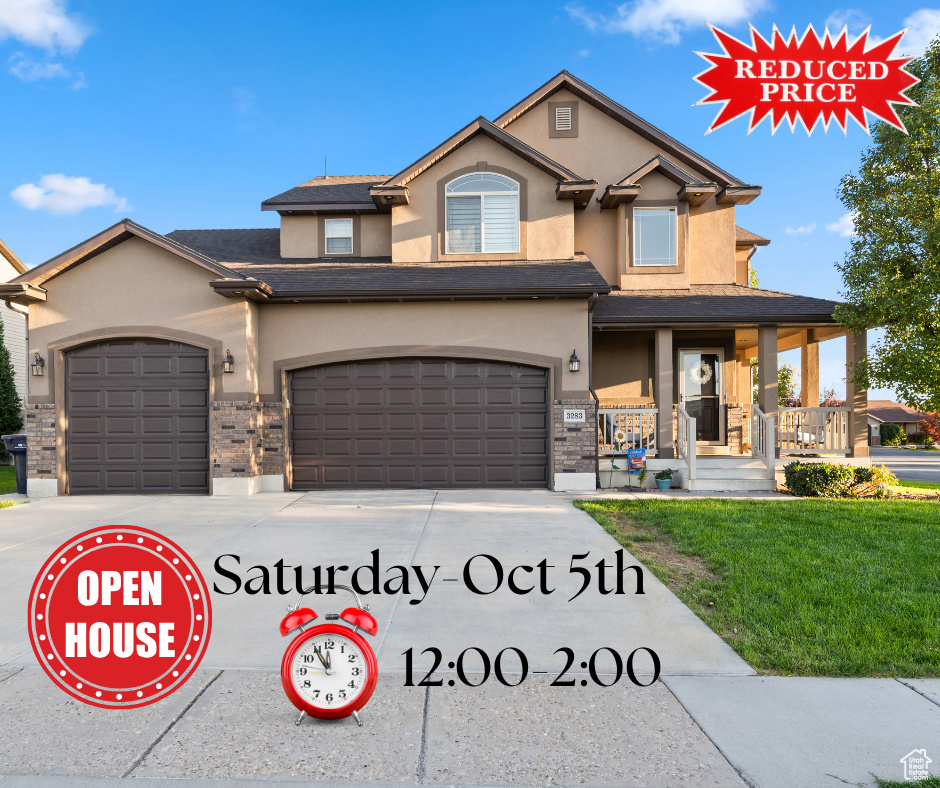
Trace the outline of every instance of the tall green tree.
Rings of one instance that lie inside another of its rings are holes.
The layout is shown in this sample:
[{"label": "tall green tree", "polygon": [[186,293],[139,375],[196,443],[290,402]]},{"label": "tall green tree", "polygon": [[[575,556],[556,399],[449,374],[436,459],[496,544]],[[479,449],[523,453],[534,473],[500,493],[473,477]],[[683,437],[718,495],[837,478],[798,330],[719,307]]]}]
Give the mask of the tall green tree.
[{"label": "tall green tree", "polygon": [[837,319],[853,332],[884,325],[885,337],[870,348],[869,358],[851,370],[856,382],[865,387],[892,387],[909,405],[929,411],[940,409],[940,39],[935,39],[924,55],[908,63],[907,70],[921,80],[906,93],[918,106],[896,107],[908,134],[878,121],[872,128],[873,145],[863,153],[858,173],[844,176],[837,194],[853,217],[856,234],[844,262],[838,266],[843,276],[847,304],[837,310]]},{"label": "tall green tree", "polygon": [[[21,414],[22,404],[21,399],[15,387],[14,371],[9,352],[4,341],[4,333],[2,321],[0,324],[0,435],[18,433],[23,425]],[[2,456],[6,455],[5,449]]]}]

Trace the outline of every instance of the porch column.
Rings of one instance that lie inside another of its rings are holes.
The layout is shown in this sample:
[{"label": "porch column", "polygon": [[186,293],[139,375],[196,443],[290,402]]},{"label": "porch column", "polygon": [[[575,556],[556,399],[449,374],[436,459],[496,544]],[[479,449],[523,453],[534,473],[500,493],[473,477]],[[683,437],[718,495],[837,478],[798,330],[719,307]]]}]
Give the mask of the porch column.
[{"label": "porch column", "polygon": [[815,330],[809,329],[802,332],[801,365],[801,407],[819,407],[819,343],[815,336]]},{"label": "porch column", "polygon": [[869,449],[867,439],[867,390],[856,385],[853,380],[853,366],[863,360],[867,354],[867,332],[860,333],[847,333],[846,338],[846,406],[852,409],[848,423],[848,444],[851,450],[851,456],[857,458],[869,457]]},{"label": "porch column", "polygon": [[658,453],[657,458],[670,459],[674,457],[673,416],[674,377],[673,366],[673,333],[671,328],[655,330],[654,367],[654,379],[653,383],[655,404],[658,409],[658,423],[656,441]]},{"label": "porch column", "polygon": [[758,405],[765,415],[775,414],[778,408],[778,372],[777,349],[777,326],[758,327]]}]

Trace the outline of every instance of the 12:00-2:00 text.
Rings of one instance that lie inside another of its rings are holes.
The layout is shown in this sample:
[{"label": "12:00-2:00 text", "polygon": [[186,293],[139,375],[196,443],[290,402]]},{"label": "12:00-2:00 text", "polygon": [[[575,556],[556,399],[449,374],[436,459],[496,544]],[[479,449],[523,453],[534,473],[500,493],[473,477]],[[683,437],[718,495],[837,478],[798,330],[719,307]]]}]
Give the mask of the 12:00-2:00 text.
[{"label": "12:00-2:00 text", "polygon": [[[492,661],[486,652],[475,646],[461,651],[455,662],[448,662],[447,667],[456,670],[456,674],[462,684],[469,686],[481,686],[493,675],[504,686],[518,686],[523,683],[529,674],[528,659],[520,649],[513,647],[503,648]],[[625,661],[615,649],[604,647],[594,651],[587,660],[580,663],[582,668],[587,668],[591,679],[596,685],[608,687],[620,682],[625,669],[629,682],[642,687],[649,686],[657,681],[660,674],[660,659],[652,649],[641,647],[633,650]],[[439,687],[444,685],[444,678],[432,678],[443,662],[442,651],[434,646],[423,650],[420,654],[431,653],[434,662],[423,678],[415,682],[413,648],[401,653],[405,658],[405,686]],[[577,679],[566,676],[575,663],[575,654],[572,648],[563,647],[556,650],[554,654],[564,654],[567,661],[552,681],[550,686],[573,687],[578,683]],[[634,660],[638,652],[646,652],[652,664],[651,679],[647,682],[641,682],[635,671]],[[613,672],[598,671],[598,660],[603,658],[606,653],[613,662]],[[507,661],[515,658],[519,668],[511,669],[504,666],[504,654]],[[468,668],[467,657],[476,657],[473,662]],[[455,686],[455,680],[447,680],[449,686]],[[588,682],[584,678],[579,684],[586,686]],[[547,671],[534,671],[541,674]]]}]

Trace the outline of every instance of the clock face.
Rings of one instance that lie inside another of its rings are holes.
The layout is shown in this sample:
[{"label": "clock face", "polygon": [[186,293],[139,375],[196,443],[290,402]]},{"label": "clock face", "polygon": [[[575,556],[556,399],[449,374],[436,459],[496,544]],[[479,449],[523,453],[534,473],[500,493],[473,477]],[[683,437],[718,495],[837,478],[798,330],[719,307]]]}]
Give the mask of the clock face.
[{"label": "clock face", "polygon": [[306,640],[296,651],[290,665],[290,676],[293,687],[302,700],[314,707],[326,710],[334,710],[351,704],[362,692],[369,678],[369,668],[361,648],[350,639],[340,634],[323,633]]}]

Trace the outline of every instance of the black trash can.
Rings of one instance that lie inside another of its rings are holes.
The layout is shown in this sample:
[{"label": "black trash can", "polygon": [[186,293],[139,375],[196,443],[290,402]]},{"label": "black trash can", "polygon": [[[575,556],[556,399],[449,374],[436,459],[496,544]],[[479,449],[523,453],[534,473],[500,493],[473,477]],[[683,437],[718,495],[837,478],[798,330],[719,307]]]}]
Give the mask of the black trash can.
[{"label": "black trash can", "polygon": [[25,495],[27,491],[27,449],[26,434],[11,434],[2,436],[2,439],[7,450],[13,457],[14,462],[16,485],[18,494]]}]

